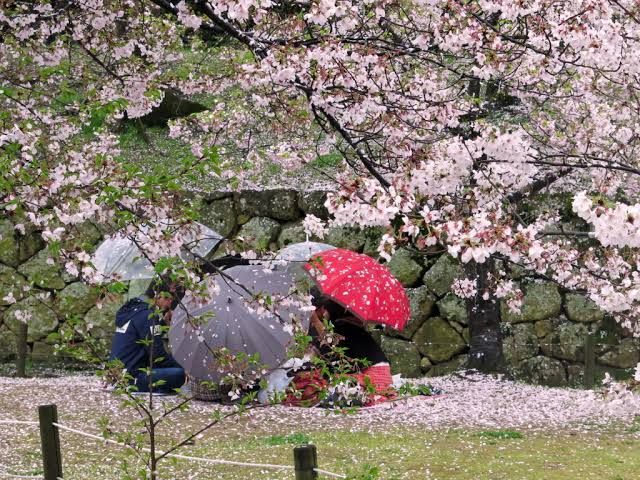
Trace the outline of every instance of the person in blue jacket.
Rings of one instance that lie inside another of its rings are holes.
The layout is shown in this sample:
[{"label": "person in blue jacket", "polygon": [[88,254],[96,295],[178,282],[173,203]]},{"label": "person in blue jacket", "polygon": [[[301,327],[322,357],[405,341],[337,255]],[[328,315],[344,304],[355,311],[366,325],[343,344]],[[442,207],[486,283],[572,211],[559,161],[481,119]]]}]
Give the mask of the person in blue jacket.
[{"label": "person in blue jacket", "polygon": [[[181,387],[185,381],[185,371],[165,349],[163,341],[162,327],[170,324],[172,311],[177,305],[181,296],[176,284],[161,278],[153,281],[143,296],[131,299],[120,308],[116,314],[116,330],[112,340],[111,359],[120,361],[132,377],[138,392],[148,392],[156,382],[163,380],[163,384],[153,386],[153,391],[161,393],[170,393]],[[151,375],[146,374],[151,367]]]}]

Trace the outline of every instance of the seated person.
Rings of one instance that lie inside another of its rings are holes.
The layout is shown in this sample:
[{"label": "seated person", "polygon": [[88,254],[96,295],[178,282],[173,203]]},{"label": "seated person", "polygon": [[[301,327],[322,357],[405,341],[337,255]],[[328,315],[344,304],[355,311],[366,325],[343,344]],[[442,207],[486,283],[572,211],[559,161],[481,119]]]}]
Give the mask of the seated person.
[{"label": "seated person", "polygon": [[322,321],[329,320],[333,326],[333,332],[339,339],[338,345],[345,350],[345,355],[352,359],[366,360],[371,365],[389,362],[378,344],[366,330],[364,322],[343,309],[339,311],[340,307],[332,307],[325,304],[318,307],[311,317],[309,333],[321,354],[327,354],[330,350],[329,346],[322,344],[322,338],[325,334],[325,327]]},{"label": "seated person", "polygon": [[333,332],[338,338],[338,346],[345,349],[345,355],[351,359],[366,360],[370,365],[359,373],[363,376],[360,380],[364,381],[364,376],[368,376],[377,391],[381,392],[391,388],[392,384],[391,372],[387,357],[379,345],[365,328],[365,323],[335,302],[315,296],[318,300],[316,304],[317,308],[311,316],[309,334],[314,339],[313,343],[322,355],[330,354],[331,346],[322,342],[325,335],[325,328],[323,321],[330,321],[333,326]]},{"label": "seated person", "polygon": [[[133,378],[138,392],[148,392],[151,388],[151,384],[163,380],[164,384],[152,387],[155,392],[169,393],[182,386],[185,381],[185,373],[183,369],[166,350],[164,345],[161,326],[170,324],[172,312],[185,292],[169,280],[161,278],[151,283],[144,295],[131,299],[120,308],[116,315],[116,331],[112,339],[111,359],[120,360]],[[150,376],[144,369],[152,368]],[[143,344],[144,340],[152,342],[148,345]]]}]

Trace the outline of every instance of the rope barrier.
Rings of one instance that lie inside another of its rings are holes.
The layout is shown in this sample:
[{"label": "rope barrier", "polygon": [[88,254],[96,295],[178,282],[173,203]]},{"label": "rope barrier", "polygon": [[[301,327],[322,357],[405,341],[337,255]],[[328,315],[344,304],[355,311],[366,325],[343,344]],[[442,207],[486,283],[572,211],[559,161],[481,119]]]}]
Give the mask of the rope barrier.
[{"label": "rope barrier", "polygon": [[335,478],[347,478],[346,475],[338,474],[334,473],[318,468],[314,468],[314,471],[320,474]]},{"label": "rope barrier", "polygon": [[[559,343],[537,342],[509,342],[510,337],[506,337],[502,339],[503,343],[508,343],[508,345],[519,346],[529,346],[552,347],[564,347],[568,346],[583,347],[585,343],[573,343],[563,342]],[[460,343],[449,342],[422,342],[421,345],[434,346],[456,346]],[[602,346],[605,347],[615,347],[617,344],[601,343],[593,343],[594,347]],[[469,344],[465,342],[466,345],[469,346]]]},{"label": "rope barrier", "polygon": [[20,424],[38,426],[38,422],[28,421],[8,420],[0,420],[0,424]]},{"label": "rope barrier", "polygon": [[293,470],[295,467],[288,465],[265,464],[257,463],[250,463],[234,461],[215,459],[208,459],[197,457],[186,456],[177,454],[170,454],[166,457],[202,462],[212,464],[222,464],[247,467],[266,468],[282,469]]},{"label": "rope barrier", "polygon": [[[106,438],[95,435],[78,430],[72,428],[64,425],[53,422],[53,425],[59,429],[73,433],[90,438],[107,443],[117,446],[134,449],[134,447],[128,444],[122,443]],[[142,448],[143,451],[148,451],[150,449]]]},{"label": "rope barrier", "polygon": [[42,480],[43,478],[42,476],[22,475],[17,475],[11,474],[5,471],[0,471],[0,476],[1,476],[5,478],[28,479],[37,479]]},{"label": "rope barrier", "polygon": [[[219,464],[247,467],[260,468],[267,468],[287,470],[292,470],[296,467],[289,465],[281,465],[262,463],[253,463],[236,461],[219,459],[209,459],[176,454],[168,454],[167,457],[210,464]],[[61,430],[65,431],[106,443],[116,446],[133,449],[134,447],[130,445],[72,428],[65,425],[53,422],[53,425]],[[19,424],[35,426],[39,425],[38,422],[14,420],[0,420],[0,424]],[[321,469],[315,468],[315,472],[334,478],[348,478],[344,475],[335,473]],[[2,475],[9,478],[36,479],[42,479],[42,476],[27,476],[10,474],[3,471]],[[139,450],[146,452],[151,452],[148,448],[143,447]]]},{"label": "rope barrier", "polygon": [[[175,454],[168,454],[167,457],[204,463],[221,465],[220,464],[246,467],[261,468],[267,468],[287,470],[294,470],[295,467],[290,465],[282,465],[262,463],[254,463],[217,459],[211,459]],[[62,430],[66,431],[121,447],[130,448],[134,448],[133,446],[85,432],[60,424],[54,422],[53,425]],[[315,471],[324,475],[336,478],[347,478],[345,475],[339,474],[316,468]],[[150,449],[142,447],[141,450],[148,453]]]}]

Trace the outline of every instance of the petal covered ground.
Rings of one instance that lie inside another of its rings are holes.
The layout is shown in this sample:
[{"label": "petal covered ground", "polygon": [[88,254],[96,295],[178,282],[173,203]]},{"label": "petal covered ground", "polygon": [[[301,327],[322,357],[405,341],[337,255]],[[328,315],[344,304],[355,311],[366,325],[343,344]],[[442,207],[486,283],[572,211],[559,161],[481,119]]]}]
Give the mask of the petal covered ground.
[{"label": "petal covered ground", "polygon": [[[301,432],[313,436],[315,432],[348,432],[355,435],[403,435],[407,431],[449,432],[453,430],[470,431],[493,429],[513,429],[533,435],[597,435],[602,432],[632,431],[631,438],[637,445],[638,430],[629,430],[640,413],[640,396],[632,397],[624,402],[606,399],[599,392],[571,389],[549,388],[522,384],[485,376],[474,375],[463,377],[453,376],[428,379],[428,383],[443,390],[444,394],[432,397],[416,397],[368,408],[349,415],[333,415],[322,409],[306,409],[276,406],[257,410],[215,426],[197,440],[197,446],[183,454],[211,454],[205,447],[208,443],[219,445],[221,438],[233,442]],[[99,435],[98,418],[108,417],[113,430],[124,431],[136,417],[133,412],[121,410],[121,398],[103,389],[99,379],[93,376],[67,376],[58,378],[19,379],[0,377],[0,422],[9,420],[36,421],[38,405],[57,403],[61,423]],[[0,463],[5,472],[38,472],[39,464],[37,430],[34,426],[2,424],[3,434],[0,439]],[[208,419],[215,410],[230,411],[230,408],[211,403],[193,402],[189,411],[172,416],[172,422],[161,431],[161,443],[179,439],[179,434],[193,429]],[[74,450],[64,454],[72,458],[83,453],[86,442],[79,439]],[[253,461],[282,463],[277,455],[272,458],[260,458]],[[175,402],[175,398],[164,397],[158,407]]]}]

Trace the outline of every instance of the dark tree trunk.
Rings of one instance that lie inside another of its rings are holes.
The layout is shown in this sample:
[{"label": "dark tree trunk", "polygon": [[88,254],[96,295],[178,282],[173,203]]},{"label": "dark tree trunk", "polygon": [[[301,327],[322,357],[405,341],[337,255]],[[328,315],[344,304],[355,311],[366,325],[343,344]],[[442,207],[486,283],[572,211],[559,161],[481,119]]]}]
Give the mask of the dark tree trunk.
[{"label": "dark tree trunk", "polygon": [[28,325],[23,322],[18,322],[18,332],[16,338],[16,376],[20,378],[26,378],[27,351],[28,347],[27,343],[28,339]]},{"label": "dark tree trunk", "polygon": [[470,338],[469,367],[482,372],[504,372],[505,364],[502,347],[502,338],[500,326],[500,313],[499,302],[491,295],[488,300],[482,298],[483,292],[488,288],[489,276],[493,269],[493,261],[489,260],[481,264],[470,262],[465,267],[468,278],[476,278],[478,289],[475,297],[468,299],[466,303],[470,328]]}]

